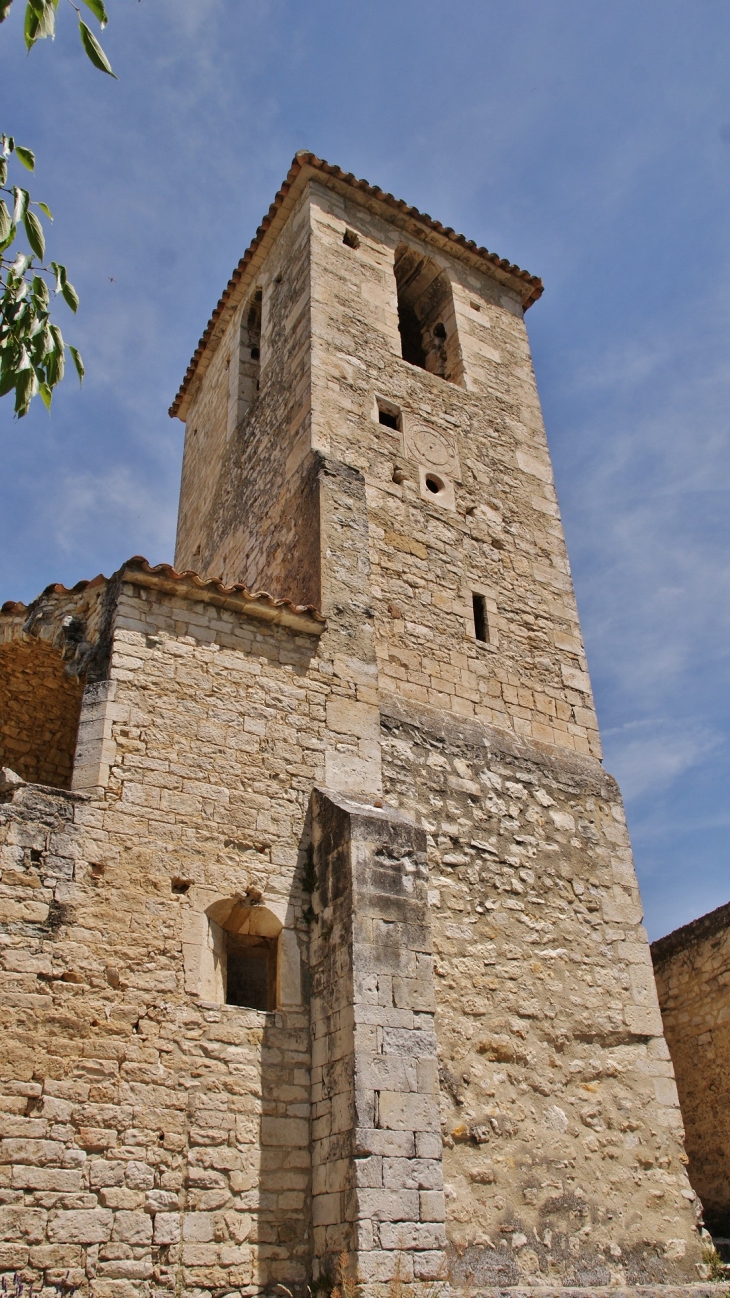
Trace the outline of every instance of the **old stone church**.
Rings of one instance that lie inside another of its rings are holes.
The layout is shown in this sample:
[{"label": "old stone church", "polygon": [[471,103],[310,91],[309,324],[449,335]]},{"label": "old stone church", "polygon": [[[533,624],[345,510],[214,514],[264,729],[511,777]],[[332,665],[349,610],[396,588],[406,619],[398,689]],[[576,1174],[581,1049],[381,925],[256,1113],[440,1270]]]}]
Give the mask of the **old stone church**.
[{"label": "old stone church", "polygon": [[171,410],[187,427],[175,567],[133,558],[111,577],[47,588],[29,607],[6,602],[0,617],[0,891],[3,1043],[0,1055],[0,1261],[3,1270],[98,1298],[327,1292],[340,1264],[366,1295],[481,1293],[518,1287],[695,1286],[705,1273],[677,1103],[619,790],[605,769],[524,321],[541,281],[386,193],[301,152],[215,308]]}]

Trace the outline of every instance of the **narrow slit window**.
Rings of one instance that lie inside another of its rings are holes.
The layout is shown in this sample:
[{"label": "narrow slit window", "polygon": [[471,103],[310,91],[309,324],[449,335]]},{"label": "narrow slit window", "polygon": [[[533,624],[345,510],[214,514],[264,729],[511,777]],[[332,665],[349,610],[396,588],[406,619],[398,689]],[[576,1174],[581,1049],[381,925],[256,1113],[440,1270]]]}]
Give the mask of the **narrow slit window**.
[{"label": "narrow slit window", "polygon": [[476,640],[482,643],[489,643],[487,612],[486,607],[486,599],[484,595],[476,593],[472,593],[474,631]]},{"label": "narrow slit window", "polygon": [[229,405],[228,428],[229,434],[246,418],[256,401],[259,391],[262,312],[262,291],[259,287],[253,294],[243,312],[241,320],[237,365],[232,357],[229,373]]}]

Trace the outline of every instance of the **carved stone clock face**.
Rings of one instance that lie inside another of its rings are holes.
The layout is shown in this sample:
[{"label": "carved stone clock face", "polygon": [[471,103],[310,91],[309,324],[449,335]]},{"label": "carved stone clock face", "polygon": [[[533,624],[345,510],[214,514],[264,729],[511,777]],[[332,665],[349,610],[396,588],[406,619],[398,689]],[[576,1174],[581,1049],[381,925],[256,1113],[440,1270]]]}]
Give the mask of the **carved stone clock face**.
[{"label": "carved stone clock face", "polygon": [[450,476],[459,476],[459,462],[455,443],[452,435],[439,430],[422,426],[418,426],[407,430],[406,437],[406,453],[411,458],[424,466],[436,469]]}]

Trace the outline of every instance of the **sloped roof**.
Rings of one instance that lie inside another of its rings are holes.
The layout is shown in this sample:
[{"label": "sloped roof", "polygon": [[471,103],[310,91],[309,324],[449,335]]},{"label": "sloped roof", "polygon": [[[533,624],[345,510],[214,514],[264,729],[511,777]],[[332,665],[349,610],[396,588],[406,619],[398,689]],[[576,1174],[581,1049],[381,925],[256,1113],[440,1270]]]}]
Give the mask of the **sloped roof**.
[{"label": "sloped roof", "polygon": [[238,264],[216,306],[191,360],[180,388],[169,410],[170,417],[178,416],[191,384],[212,341],[220,338],[229,313],[227,309],[237,305],[236,290],[248,267],[281,209],[291,205],[292,189],[299,180],[298,190],[302,186],[308,174],[318,173],[323,177],[346,185],[421,227],[432,238],[437,236],[453,245],[453,250],[484,262],[492,274],[517,291],[526,310],[543,292],[542,280],[482,247],[405,202],[319,158],[315,154],[303,150],[296,154],[285,181],[277,193],[251,243]]},{"label": "sloped roof", "polygon": [[[284,625],[293,630],[318,635],[324,630],[326,619],[322,612],[312,605],[299,605],[288,599],[278,598],[265,591],[251,591],[241,583],[226,584],[220,579],[202,577],[191,569],[180,573],[169,564],[152,565],[142,556],[132,556],[114,576],[138,585],[152,586],[163,591],[233,609],[266,622]],[[109,579],[100,575],[89,581],[81,581],[71,588],[58,584],[49,584],[39,596],[38,601],[45,596],[79,594],[89,588],[105,584]],[[0,610],[0,614],[17,617],[28,611],[29,607],[21,602],[5,601]]]}]

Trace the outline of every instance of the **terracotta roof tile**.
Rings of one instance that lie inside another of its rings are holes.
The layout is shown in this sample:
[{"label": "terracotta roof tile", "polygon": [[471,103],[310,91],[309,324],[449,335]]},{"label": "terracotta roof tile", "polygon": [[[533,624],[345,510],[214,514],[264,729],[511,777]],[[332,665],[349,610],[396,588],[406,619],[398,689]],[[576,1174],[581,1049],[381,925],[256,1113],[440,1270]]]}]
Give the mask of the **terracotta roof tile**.
[{"label": "terracotta roof tile", "polygon": [[542,280],[482,247],[410,205],[375,186],[303,150],[296,154],[288,174],[250,244],[234,271],[216,307],[193,355],[178,393],[169,410],[170,417],[176,416],[214,332],[218,322],[268,229],[298,176],[305,168],[309,167],[363,192],[446,239],[497,269],[516,283],[522,296],[523,308],[527,309],[543,292]]},{"label": "terracotta roof tile", "polygon": [[[276,621],[317,635],[327,623],[324,614],[313,605],[299,605],[288,599],[275,597],[265,591],[252,591],[240,583],[226,584],[220,579],[202,577],[192,570],[179,572],[169,564],[150,565],[145,557],[137,555],[126,561],[115,575],[140,584],[178,589],[181,593],[194,592],[193,597],[197,596],[220,605],[236,606],[248,614],[270,622]],[[77,593],[106,583],[108,579],[101,574],[90,581],[81,581],[71,588],[56,583],[48,585],[38,598],[51,594],[65,595]],[[17,616],[27,611],[28,606],[21,602],[5,601],[0,611],[4,615]]]}]

